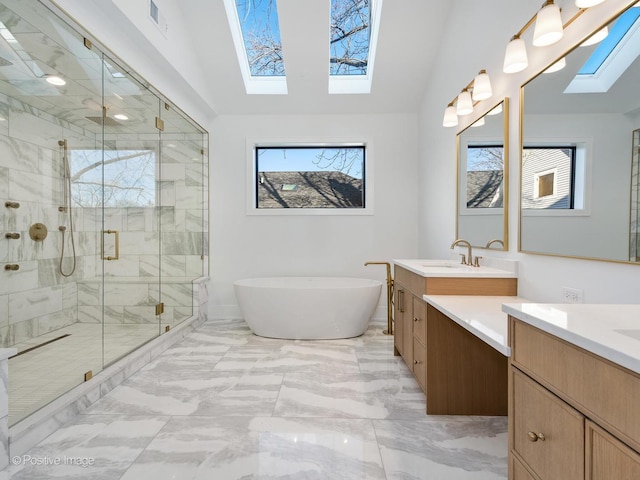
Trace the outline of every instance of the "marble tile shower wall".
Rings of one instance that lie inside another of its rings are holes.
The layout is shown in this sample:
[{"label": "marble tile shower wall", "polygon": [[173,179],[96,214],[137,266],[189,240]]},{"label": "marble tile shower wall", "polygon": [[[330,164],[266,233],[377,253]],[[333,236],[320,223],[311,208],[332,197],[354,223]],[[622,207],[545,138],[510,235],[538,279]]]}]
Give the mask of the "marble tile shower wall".
[{"label": "marble tile shower wall", "polygon": [[[69,224],[64,214],[57,211],[63,200],[62,163],[57,141],[65,137],[77,145],[93,146],[95,142],[93,134],[12,98],[0,94],[0,199],[2,236],[0,243],[0,259],[2,264],[19,264],[19,271],[0,270],[0,345],[6,347],[76,322],[77,318],[77,286],[74,278],[64,278],[57,273],[61,242],[58,226]],[[50,231],[43,242],[34,242],[29,236],[29,227],[36,222],[44,223]],[[4,202],[8,200],[21,203],[18,209],[5,208]],[[20,239],[6,239],[4,233],[20,233]],[[76,220],[82,212],[76,211]]]},{"label": "marble tile shower wall", "polygon": [[[0,267],[0,346],[6,347],[76,322],[102,322],[100,280],[102,273],[100,254],[100,233],[102,229],[102,211],[98,208],[77,208],[73,209],[77,258],[77,269],[73,276],[66,278],[58,273],[61,242],[60,225],[68,226],[68,218],[57,209],[63,203],[62,162],[58,141],[66,137],[70,148],[96,149],[96,135],[17,100],[0,95],[0,200],[2,237],[0,241],[0,259],[2,264],[20,264],[19,271],[7,271]],[[105,283],[105,321],[113,323],[137,323],[156,322],[153,307],[161,299],[166,305],[162,323],[174,325],[193,314],[193,279],[206,275],[206,215],[204,211],[207,207],[206,165],[202,165],[201,140],[195,136],[165,134],[162,145],[169,143],[178,147],[163,146],[162,162],[156,165],[156,174],[163,177],[156,185],[156,207],[106,208],[104,212],[105,228],[120,230],[121,261],[105,262],[105,275],[119,281]],[[157,149],[159,136],[155,135],[115,135],[105,139],[108,148],[134,148],[145,145]],[[29,226],[37,222],[45,224],[50,231],[44,242],[34,242],[28,235]],[[18,209],[4,208],[4,202],[9,200],[21,203]],[[19,240],[3,238],[6,232],[20,232]],[[64,265],[70,267],[70,249],[67,242]],[[163,280],[162,292],[157,282],[160,276]],[[106,237],[105,248],[111,248]]]},{"label": "marble tile shower wall", "polygon": [[[204,275],[203,246],[208,243],[203,233],[206,229],[206,187],[201,152],[202,146],[201,139],[190,138],[187,134],[162,134],[161,160],[156,163],[156,194],[157,207],[104,208],[104,229],[118,230],[120,239],[120,260],[104,263],[105,283],[104,287],[105,323],[154,323],[158,321],[154,311],[155,305],[161,301],[165,304],[165,312],[161,318],[162,325],[174,325],[193,315],[193,280]],[[84,281],[78,283],[78,322],[102,322],[102,293],[100,285],[102,266],[99,256],[86,255],[84,265]],[[112,135],[105,137],[106,147],[120,150],[141,149],[157,149],[158,133],[130,135]],[[84,209],[83,231],[88,254],[99,245],[102,217],[102,209]],[[105,251],[112,251],[111,239],[105,238]]]}]

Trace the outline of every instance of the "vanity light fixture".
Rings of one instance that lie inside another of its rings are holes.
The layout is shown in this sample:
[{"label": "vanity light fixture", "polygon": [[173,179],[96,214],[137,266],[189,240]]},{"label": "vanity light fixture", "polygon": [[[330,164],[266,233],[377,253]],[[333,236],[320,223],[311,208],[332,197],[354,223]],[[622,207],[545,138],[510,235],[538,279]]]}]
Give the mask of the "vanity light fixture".
[{"label": "vanity light fixture", "polygon": [[525,42],[519,35],[514,35],[507,46],[503,66],[503,72],[508,74],[520,72],[527,68],[528,64],[528,60]]},{"label": "vanity light fixture", "polygon": [[487,113],[487,115],[491,116],[492,115],[496,115],[503,112],[502,102],[499,104]]},{"label": "vanity light fixture", "polygon": [[566,65],[566,61],[565,57],[563,57],[545,70],[542,72],[545,74],[556,72],[562,70]]},{"label": "vanity light fixture", "polygon": [[45,78],[47,82],[55,86],[62,86],[66,84],[66,81],[62,78],[56,75],[46,75]]},{"label": "vanity light fixture", "polygon": [[589,8],[604,2],[606,0],[575,0],[575,3],[576,7],[581,8]]},{"label": "vanity light fixture", "polygon": [[456,108],[451,101],[445,110],[443,121],[443,127],[454,127],[458,125],[458,120]]},{"label": "vanity light fixture", "polygon": [[583,42],[583,43],[579,46],[584,47],[596,44],[600,42],[605,39],[608,35],[609,31],[607,26],[606,26],[594,34],[589,38]]},{"label": "vanity light fixture", "polygon": [[444,112],[443,123],[443,127],[454,127],[458,125],[458,116],[462,116],[471,114],[476,103],[489,98],[493,95],[490,79],[485,69],[481,69],[478,74],[467,86],[463,88],[460,94],[450,102]]},{"label": "vanity light fixture", "polygon": [[472,129],[474,127],[479,127],[485,125],[485,116],[481,117],[475,122],[471,125]]},{"label": "vanity light fixture", "polygon": [[487,70],[482,69],[475,78],[473,84],[472,97],[473,101],[481,101],[490,98],[493,94],[490,79],[486,71]]},{"label": "vanity light fixture", "polygon": [[563,36],[563,26],[559,6],[554,3],[554,0],[547,0],[536,16],[532,45],[539,47],[551,45],[559,41]]},{"label": "vanity light fixture", "polygon": [[553,0],[546,0],[542,7],[512,38],[507,46],[504,59],[503,68],[503,72],[508,74],[520,72],[527,68],[528,62],[525,41],[520,37],[535,23],[533,39],[533,46],[547,46],[557,42],[563,37],[564,30],[587,10],[581,7],[576,14],[563,25],[560,13],[560,8],[555,4]]},{"label": "vanity light fixture", "polygon": [[457,115],[462,116],[467,115],[473,112],[473,104],[471,94],[465,87],[457,97],[456,110]]}]

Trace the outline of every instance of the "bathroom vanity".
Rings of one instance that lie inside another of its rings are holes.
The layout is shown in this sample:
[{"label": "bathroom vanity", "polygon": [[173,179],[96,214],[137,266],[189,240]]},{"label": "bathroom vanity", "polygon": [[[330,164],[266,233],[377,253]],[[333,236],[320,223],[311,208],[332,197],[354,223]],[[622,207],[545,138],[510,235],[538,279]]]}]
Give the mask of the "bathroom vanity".
[{"label": "bathroom vanity", "polygon": [[514,480],[560,479],[571,480],[640,479],[640,305],[556,305],[525,304],[504,304],[503,310],[509,314],[509,334],[512,353],[509,368],[509,479]]},{"label": "bathroom vanity", "polygon": [[504,331],[502,344],[506,350],[506,316],[501,310],[501,304],[508,301],[517,302],[517,276],[514,270],[505,270],[486,266],[473,267],[448,261],[420,260],[393,260],[395,293],[394,317],[395,321],[394,354],[402,357],[426,395],[426,414],[507,415],[507,386],[508,350],[500,351],[476,333],[469,330],[468,324],[432,299],[441,300],[446,297],[458,305],[466,299],[486,297],[491,299],[482,310],[481,301],[474,301],[475,311],[485,311],[490,315],[500,317]]}]

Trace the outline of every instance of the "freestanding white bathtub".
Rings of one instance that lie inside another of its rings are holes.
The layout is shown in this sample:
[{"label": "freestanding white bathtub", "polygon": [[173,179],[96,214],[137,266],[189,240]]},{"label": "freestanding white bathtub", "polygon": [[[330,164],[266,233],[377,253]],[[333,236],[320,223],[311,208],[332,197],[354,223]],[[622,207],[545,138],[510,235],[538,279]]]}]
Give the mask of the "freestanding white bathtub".
[{"label": "freestanding white bathtub", "polygon": [[255,334],[264,337],[290,339],[332,339],[356,337],[364,333],[377,306],[382,286],[381,282],[368,279],[333,277],[272,277],[237,280],[234,284],[235,293],[246,322]]}]

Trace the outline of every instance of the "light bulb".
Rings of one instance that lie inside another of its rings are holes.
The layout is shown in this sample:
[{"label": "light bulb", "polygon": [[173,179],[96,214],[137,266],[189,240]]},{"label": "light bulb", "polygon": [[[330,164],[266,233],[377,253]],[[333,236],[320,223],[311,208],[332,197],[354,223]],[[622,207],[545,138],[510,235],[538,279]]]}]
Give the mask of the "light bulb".
[{"label": "light bulb", "polygon": [[563,69],[566,65],[566,61],[565,57],[563,57],[545,70],[542,72],[545,74],[556,72]]},{"label": "light bulb", "polygon": [[536,19],[532,44],[539,47],[551,45],[559,41],[563,35],[563,26],[559,7],[553,3],[553,0],[549,0],[537,14]]},{"label": "light bulb", "polygon": [[458,119],[456,109],[451,103],[445,110],[443,121],[443,127],[454,127],[458,125]]},{"label": "light bulb", "polygon": [[473,105],[471,95],[468,90],[464,90],[459,94],[456,105],[456,109],[457,115],[464,116],[462,115],[467,115],[473,112]]},{"label": "light bulb", "polygon": [[495,115],[501,113],[502,113],[503,110],[502,103],[499,104],[487,113],[487,115]]},{"label": "light bulb", "polygon": [[576,7],[581,8],[589,8],[604,2],[604,0],[575,0],[575,3]]},{"label": "light bulb", "polygon": [[473,92],[472,97],[474,101],[479,101],[484,100],[489,98],[493,95],[490,80],[488,75],[485,70],[481,70],[474,80],[473,85]]},{"label": "light bulb", "polygon": [[528,65],[528,61],[525,42],[521,38],[514,36],[508,44],[506,49],[503,67],[503,72],[508,74],[512,73],[516,73],[526,69]]},{"label": "light bulb", "polygon": [[607,26],[606,26],[594,34],[586,40],[579,46],[583,47],[593,45],[598,43],[605,39],[608,35],[609,31]]},{"label": "light bulb", "polygon": [[47,75],[46,77],[46,81],[51,84],[57,86],[62,86],[66,84],[66,81],[62,78],[58,76],[54,75]]}]

